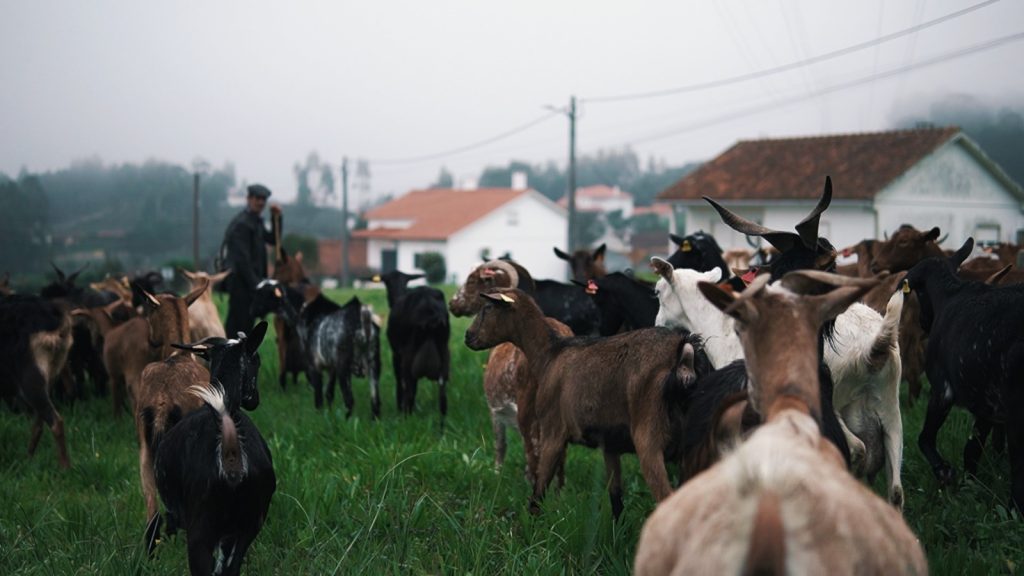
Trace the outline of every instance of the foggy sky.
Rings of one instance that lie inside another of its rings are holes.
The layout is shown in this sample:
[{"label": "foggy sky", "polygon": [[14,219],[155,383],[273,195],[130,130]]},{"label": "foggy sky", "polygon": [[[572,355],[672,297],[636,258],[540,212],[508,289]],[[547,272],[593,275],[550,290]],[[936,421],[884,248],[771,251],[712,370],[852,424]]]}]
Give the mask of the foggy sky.
[{"label": "foggy sky", "polygon": [[[0,172],[59,170],[77,159],[99,156],[107,164],[160,159],[189,166],[199,156],[219,167],[233,161],[239,180],[266,183],[280,200],[295,196],[292,166],[313,150],[335,167],[343,155],[379,160],[427,155],[483,140],[544,115],[546,105],[565,106],[571,94],[583,98],[578,129],[578,154],[631,144],[643,158],[652,155],[674,163],[710,159],[739,139],[878,130],[948,94],[969,94],[994,105],[1024,103],[1023,41],[780,107],[771,105],[1024,30],[1024,1],[1006,0],[904,38],[790,72],[710,90],[620,103],[586,102],[587,98],[657,90],[734,76],[808,58],[912,26],[981,2],[936,0],[843,2],[770,0],[709,2],[487,1],[256,2],[2,1],[0,8]],[[474,176],[486,165],[506,164],[510,159],[566,161],[568,121],[557,115],[521,134],[472,152],[426,162],[393,165],[371,164],[375,192],[400,194],[433,181],[443,164],[459,178]]]}]

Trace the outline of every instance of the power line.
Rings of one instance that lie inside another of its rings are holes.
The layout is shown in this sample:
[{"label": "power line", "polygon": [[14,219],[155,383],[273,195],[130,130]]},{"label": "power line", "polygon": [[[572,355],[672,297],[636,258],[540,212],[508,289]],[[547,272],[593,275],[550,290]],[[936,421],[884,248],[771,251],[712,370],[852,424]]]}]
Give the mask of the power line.
[{"label": "power line", "polygon": [[441,159],[454,155],[470,151],[507,138],[527,130],[559,114],[559,111],[551,111],[531,121],[486,139],[470,144],[441,152],[411,157],[369,160],[371,164],[388,165],[409,164]]},{"label": "power line", "polygon": [[729,113],[676,128],[670,131],[630,140],[629,145],[659,140],[724,122],[778,108],[834,92],[905,73],[912,70],[938,64],[1017,41],[1024,40],[1024,32],[1019,32],[979,44],[886,71],[820,89],[813,92]]},{"label": "power line", "polygon": [[873,46],[899,38],[962,16],[993,4],[1001,0],[987,0],[980,3],[929,21],[870,40],[812,57],[782,65],[762,70],[721,79],[698,83],[672,88],[646,92],[609,96],[583,98],[580,100],[591,103],[602,103],[645,99],[698,91],[742,82],[784,72],[849,54]]}]

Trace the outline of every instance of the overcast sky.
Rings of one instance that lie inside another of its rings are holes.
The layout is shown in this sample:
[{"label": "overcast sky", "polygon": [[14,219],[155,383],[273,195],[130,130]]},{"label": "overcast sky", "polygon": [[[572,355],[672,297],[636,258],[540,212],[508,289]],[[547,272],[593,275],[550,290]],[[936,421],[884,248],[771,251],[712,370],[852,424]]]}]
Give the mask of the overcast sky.
[{"label": "overcast sky", "polygon": [[107,163],[141,162],[152,158],[188,165],[199,156],[218,166],[233,161],[240,180],[266,183],[280,200],[295,196],[292,166],[313,151],[335,166],[342,156],[370,159],[375,191],[399,194],[431,183],[443,164],[459,178],[475,177],[483,167],[513,160],[564,162],[567,154],[567,120],[557,114],[513,136],[466,153],[423,162],[387,164],[380,161],[430,155],[482,141],[540,118],[548,105],[565,107],[571,94],[581,98],[577,153],[630,145],[644,158],[652,155],[674,164],[711,158],[739,139],[878,130],[948,94],[969,94],[988,104],[1020,106],[1024,99],[1024,42],[1019,39],[954,59],[947,56],[1024,31],[1024,0],[1003,0],[897,39],[782,73],[710,89],[618,102],[599,102],[600,97],[656,91],[726,79],[803,60],[891,34],[979,4],[984,0],[735,1],[457,1],[191,2],[0,0],[0,172],[61,169],[75,160],[97,156]]}]

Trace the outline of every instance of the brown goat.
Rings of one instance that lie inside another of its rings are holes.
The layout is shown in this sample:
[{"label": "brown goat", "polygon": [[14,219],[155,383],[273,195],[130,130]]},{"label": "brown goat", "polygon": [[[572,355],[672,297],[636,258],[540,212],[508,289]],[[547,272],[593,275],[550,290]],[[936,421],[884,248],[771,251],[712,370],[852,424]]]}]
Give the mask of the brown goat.
[{"label": "brown goat", "polygon": [[[569,442],[603,448],[613,516],[618,517],[622,509],[620,455],[636,451],[646,483],[657,500],[667,498],[671,491],[664,459],[681,462],[680,447],[671,442],[682,433],[683,403],[671,401],[696,380],[695,359],[699,340],[665,328],[640,329],[607,338],[581,339],[559,337],[548,325],[539,307],[527,294],[517,289],[506,289],[483,295],[489,300],[466,333],[465,344],[475,351],[510,342],[524,351],[537,387],[529,412],[535,413],[539,456],[529,510],[535,514],[547,488],[564,456]],[[700,350],[702,369],[710,365]]]},{"label": "brown goat", "polygon": [[702,294],[736,320],[750,375],[751,403],[767,421],[730,455],[689,482],[656,509],[645,524],[637,549],[635,574],[927,574],[927,566],[921,546],[898,512],[849,474],[837,449],[820,434],[821,404],[817,379],[819,327],[865,293],[866,287],[842,287],[822,296],[803,296],[808,292],[818,292],[831,274],[799,270],[783,277],[780,288],[767,288],[767,280],[757,279],[739,298],[708,282],[701,285]]},{"label": "brown goat", "polygon": [[220,337],[225,337],[225,330],[212,296],[212,289],[214,285],[222,281],[229,275],[231,271],[224,271],[211,275],[201,271],[193,272],[181,268],[181,273],[190,280],[192,290],[197,288],[205,281],[207,289],[203,291],[194,305],[189,306],[190,341],[195,342],[211,336]]},{"label": "brown goat", "polygon": [[119,416],[124,403],[124,397],[126,389],[133,405],[138,396],[141,373],[147,364],[164,359],[174,352],[172,344],[186,341],[189,336],[189,318],[187,308],[208,288],[205,281],[183,298],[165,294],[155,296],[141,289],[145,312],[143,316],[134,318],[110,330],[105,337],[103,353],[104,364],[111,379],[114,415]]},{"label": "brown goat", "polygon": [[606,249],[606,245],[602,244],[592,252],[588,250],[583,249],[575,251],[570,255],[555,247],[554,252],[558,258],[565,260],[569,263],[572,273],[572,279],[582,282],[595,278],[606,276],[606,270],[604,264],[604,257]]}]

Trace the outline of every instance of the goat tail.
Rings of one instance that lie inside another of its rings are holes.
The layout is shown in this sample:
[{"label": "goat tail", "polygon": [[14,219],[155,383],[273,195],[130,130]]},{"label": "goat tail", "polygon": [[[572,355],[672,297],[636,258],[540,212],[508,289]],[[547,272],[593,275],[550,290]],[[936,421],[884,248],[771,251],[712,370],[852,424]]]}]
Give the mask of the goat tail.
[{"label": "goat tail", "polygon": [[699,336],[692,334],[686,334],[681,336],[676,348],[673,363],[663,383],[662,390],[662,398],[669,410],[685,410],[688,404],[690,392],[695,381],[694,374],[702,374],[702,370],[699,365],[706,359],[706,355],[702,352],[702,342]]},{"label": "goat tail", "polygon": [[785,533],[778,496],[773,492],[764,490],[760,495],[753,520],[753,524],[747,554],[742,572],[743,576],[768,575],[780,575],[786,573],[786,552]]},{"label": "goat tail", "polygon": [[867,366],[873,372],[881,370],[891,358],[891,351],[898,346],[899,336],[899,327],[904,301],[904,293],[898,289],[889,299],[880,329],[873,342],[867,357]]}]

